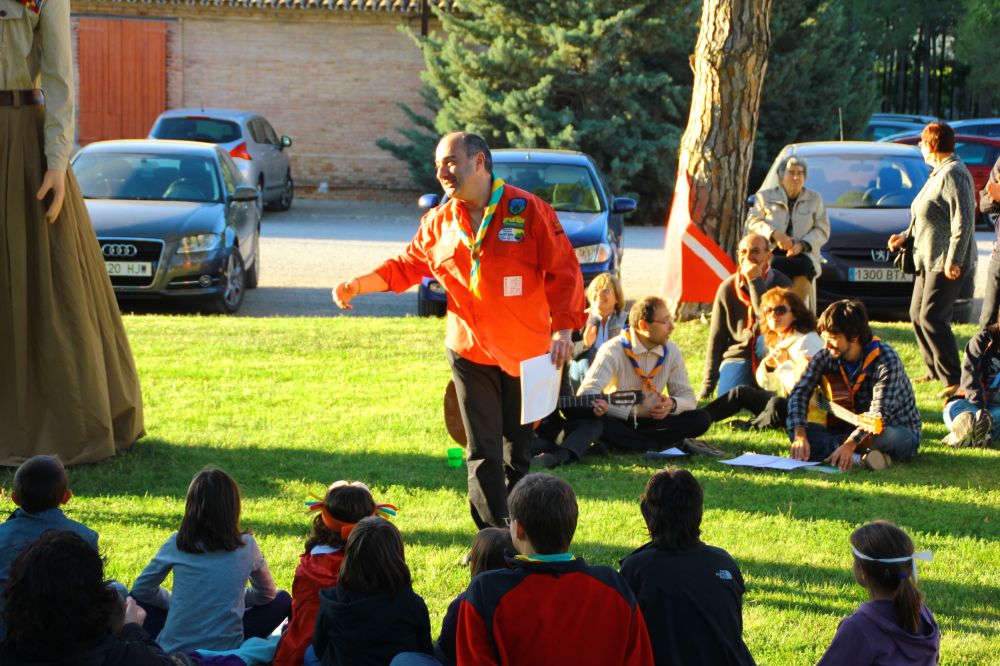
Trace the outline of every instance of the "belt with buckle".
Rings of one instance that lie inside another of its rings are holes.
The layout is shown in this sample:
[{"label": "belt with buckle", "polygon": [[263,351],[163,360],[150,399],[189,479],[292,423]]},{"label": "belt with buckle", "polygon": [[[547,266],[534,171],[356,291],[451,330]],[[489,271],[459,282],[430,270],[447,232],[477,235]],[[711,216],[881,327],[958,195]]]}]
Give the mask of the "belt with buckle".
[{"label": "belt with buckle", "polygon": [[42,91],[37,89],[29,90],[0,90],[0,106],[31,106],[44,104],[44,97]]}]

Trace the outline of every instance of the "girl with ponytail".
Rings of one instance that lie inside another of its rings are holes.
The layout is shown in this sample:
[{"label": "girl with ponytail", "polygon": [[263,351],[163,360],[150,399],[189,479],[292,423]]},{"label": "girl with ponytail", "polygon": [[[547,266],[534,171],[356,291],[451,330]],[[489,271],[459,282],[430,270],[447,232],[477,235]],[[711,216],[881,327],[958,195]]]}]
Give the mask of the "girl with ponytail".
[{"label": "girl with ponytail", "polygon": [[853,557],[853,571],[856,581],[867,590],[870,600],[862,605],[853,615],[841,621],[832,643],[817,666],[864,666],[877,664],[881,666],[932,666],[938,664],[940,636],[933,614],[923,603],[923,597],[917,586],[916,559],[931,560],[930,551],[914,552],[914,546],[909,536],[894,524],[879,520],[862,526],[852,533],[850,540]]}]

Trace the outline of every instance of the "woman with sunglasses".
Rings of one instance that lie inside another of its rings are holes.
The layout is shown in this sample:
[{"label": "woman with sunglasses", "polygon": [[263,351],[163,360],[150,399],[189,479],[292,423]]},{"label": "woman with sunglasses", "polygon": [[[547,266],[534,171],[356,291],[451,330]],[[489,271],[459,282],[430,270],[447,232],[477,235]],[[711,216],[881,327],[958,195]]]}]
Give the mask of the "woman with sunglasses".
[{"label": "woman with sunglasses", "polygon": [[740,430],[775,428],[782,429],[787,417],[787,397],[805,369],[812,356],[824,346],[816,330],[817,324],[816,317],[799,296],[789,288],[774,287],[761,296],[761,308],[764,315],[759,327],[770,352],[758,362],[755,373],[758,386],[742,386],[736,387],[707,405],[705,409],[715,422],[731,417],[745,409],[754,415],[753,420],[733,420],[730,426]]}]

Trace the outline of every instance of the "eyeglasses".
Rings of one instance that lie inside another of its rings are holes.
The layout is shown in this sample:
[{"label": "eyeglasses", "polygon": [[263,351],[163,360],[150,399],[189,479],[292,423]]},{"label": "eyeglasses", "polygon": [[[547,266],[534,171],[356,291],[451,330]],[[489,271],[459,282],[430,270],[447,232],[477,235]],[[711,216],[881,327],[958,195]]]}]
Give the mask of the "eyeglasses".
[{"label": "eyeglasses", "polygon": [[785,305],[779,305],[772,307],[765,307],[763,310],[764,314],[768,316],[773,315],[777,316],[781,316],[786,314],[790,312],[790,308]]},{"label": "eyeglasses", "polygon": [[647,321],[649,321],[649,323],[657,323],[665,325],[671,324],[673,320],[664,320],[652,319]]}]

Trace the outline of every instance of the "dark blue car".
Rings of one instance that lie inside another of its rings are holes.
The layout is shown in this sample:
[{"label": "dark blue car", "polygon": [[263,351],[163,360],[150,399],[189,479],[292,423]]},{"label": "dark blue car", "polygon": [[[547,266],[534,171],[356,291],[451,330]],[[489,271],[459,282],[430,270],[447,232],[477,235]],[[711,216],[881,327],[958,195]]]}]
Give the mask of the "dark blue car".
[{"label": "dark blue car", "polygon": [[[613,196],[607,179],[590,156],[580,152],[560,150],[504,150],[492,150],[494,174],[508,183],[532,193],[552,205],[575,251],[580,264],[585,285],[604,271],[619,275],[624,247],[624,216],[636,208],[636,201],[630,198]],[[448,299],[442,287],[432,278],[424,278],[418,292],[418,311],[421,316],[444,316]],[[420,205],[425,208],[435,207],[442,201],[437,194],[421,196]]]}]

